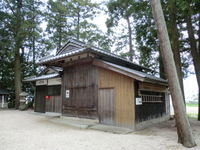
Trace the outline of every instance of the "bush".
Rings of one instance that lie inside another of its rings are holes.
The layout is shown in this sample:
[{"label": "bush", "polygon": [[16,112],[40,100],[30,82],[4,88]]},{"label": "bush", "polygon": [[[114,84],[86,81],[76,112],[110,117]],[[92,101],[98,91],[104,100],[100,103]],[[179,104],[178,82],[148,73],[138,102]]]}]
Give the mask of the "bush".
[{"label": "bush", "polygon": [[9,101],[8,99],[8,108],[15,108],[15,100],[10,99]]},{"label": "bush", "polygon": [[33,108],[33,105],[34,101],[28,101],[27,106],[27,108]]}]

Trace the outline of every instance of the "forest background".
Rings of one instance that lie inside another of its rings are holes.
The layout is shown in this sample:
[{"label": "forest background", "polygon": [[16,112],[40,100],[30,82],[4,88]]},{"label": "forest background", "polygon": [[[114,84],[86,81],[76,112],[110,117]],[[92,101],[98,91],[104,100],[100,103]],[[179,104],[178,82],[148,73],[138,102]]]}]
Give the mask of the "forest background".
[{"label": "forest background", "polygon": [[[103,49],[110,51],[136,63],[152,69],[151,74],[158,76],[162,78],[166,78],[160,55],[160,48],[150,5],[149,0],[116,0],[118,1],[110,0],[48,0],[0,0],[0,61],[0,89],[5,89],[9,91],[10,95],[9,99],[14,106],[14,100],[18,101],[20,92],[25,91],[32,95],[34,94],[33,84],[21,82],[27,77],[38,74],[43,68],[34,63],[41,57],[51,54],[56,50],[61,48],[67,41],[69,37],[79,40],[90,43]],[[179,73],[180,82],[184,82],[185,99],[187,101],[197,98],[199,90],[194,64],[195,59],[191,49],[196,46],[197,58],[200,62],[200,40],[199,36],[200,32],[200,6],[198,0],[161,0],[169,35],[177,66],[177,70],[181,70]],[[193,45],[189,33],[191,30],[194,37]],[[191,22],[192,29],[188,28]],[[14,107],[18,108],[18,102]],[[200,69],[200,66],[195,67]]]}]

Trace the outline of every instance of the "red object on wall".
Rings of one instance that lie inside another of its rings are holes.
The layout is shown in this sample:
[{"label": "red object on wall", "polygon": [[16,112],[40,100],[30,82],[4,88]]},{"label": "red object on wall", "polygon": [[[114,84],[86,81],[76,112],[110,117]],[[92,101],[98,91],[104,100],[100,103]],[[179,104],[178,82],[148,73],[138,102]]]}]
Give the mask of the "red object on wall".
[{"label": "red object on wall", "polygon": [[50,99],[50,96],[46,96],[46,99]]}]

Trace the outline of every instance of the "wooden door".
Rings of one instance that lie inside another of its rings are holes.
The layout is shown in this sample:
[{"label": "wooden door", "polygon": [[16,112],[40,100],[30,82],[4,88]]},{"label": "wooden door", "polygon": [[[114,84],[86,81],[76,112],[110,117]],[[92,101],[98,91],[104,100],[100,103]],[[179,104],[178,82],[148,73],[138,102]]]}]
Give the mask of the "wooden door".
[{"label": "wooden door", "polygon": [[104,88],[106,89],[99,89],[99,119],[100,123],[110,125],[115,125],[115,98],[114,89],[112,88],[108,89]]},{"label": "wooden door", "polygon": [[[96,119],[97,117],[97,102],[98,98],[97,79],[97,68],[95,67],[89,63],[81,63],[66,68],[64,69],[63,86],[63,115],[66,116]],[[66,95],[66,93],[70,93]]]},{"label": "wooden door", "polygon": [[36,86],[36,90],[35,101],[35,112],[40,112],[45,113],[46,103],[46,98],[45,100],[46,92],[46,86]]}]

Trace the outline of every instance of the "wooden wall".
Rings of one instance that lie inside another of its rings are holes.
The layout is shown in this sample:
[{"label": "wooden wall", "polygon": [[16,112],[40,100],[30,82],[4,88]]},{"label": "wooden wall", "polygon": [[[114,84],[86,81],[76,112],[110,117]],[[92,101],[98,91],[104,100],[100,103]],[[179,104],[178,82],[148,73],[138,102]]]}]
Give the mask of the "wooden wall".
[{"label": "wooden wall", "polygon": [[134,111],[135,113],[134,106],[135,108],[134,95],[134,79],[118,73],[99,67],[98,72],[98,84],[99,90],[105,88],[114,88],[115,92],[115,120],[115,125],[118,126],[123,127],[134,128],[135,124],[135,118]]},{"label": "wooden wall", "polygon": [[167,87],[159,85],[152,84],[140,82],[136,81],[135,84],[135,89],[136,97],[140,97],[138,94],[155,95],[162,95],[162,102],[143,102],[142,105],[136,105],[135,108],[136,111],[135,116],[136,123],[138,123],[153,119],[158,118],[164,117],[168,112],[167,110],[168,100],[166,96]]},{"label": "wooden wall", "polygon": [[[74,64],[70,64],[70,66],[66,66],[64,69],[63,84],[63,95],[62,93],[63,99],[63,115],[66,116],[77,117],[90,118],[94,119],[98,118],[97,111],[98,90],[97,89],[97,68],[90,63],[92,62],[87,62],[85,63],[81,62]],[[66,97],[66,90],[70,91],[69,92],[69,97]]]},{"label": "wooden wall", "polygon": [[52,112],[61,113],[61,109],[62,101],[61,96],[50,96],[50,99],[46,99],[46,112]]}]

